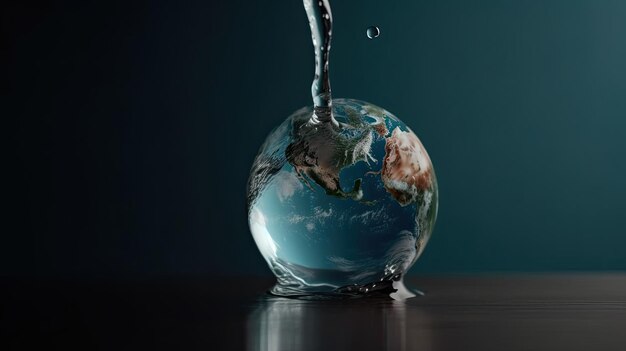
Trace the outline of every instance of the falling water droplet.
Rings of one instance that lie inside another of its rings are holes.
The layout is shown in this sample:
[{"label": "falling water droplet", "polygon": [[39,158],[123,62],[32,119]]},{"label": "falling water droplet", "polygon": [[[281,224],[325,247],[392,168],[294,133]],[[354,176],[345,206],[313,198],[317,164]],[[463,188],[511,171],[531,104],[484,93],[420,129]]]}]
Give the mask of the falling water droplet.
[{"label": "falling water droplet", "polygon": [[368,38],[371,39],[377,38],[380,34],[380,29],[376,26],[370,26],[369,28],[368,26],[366,33]]}]

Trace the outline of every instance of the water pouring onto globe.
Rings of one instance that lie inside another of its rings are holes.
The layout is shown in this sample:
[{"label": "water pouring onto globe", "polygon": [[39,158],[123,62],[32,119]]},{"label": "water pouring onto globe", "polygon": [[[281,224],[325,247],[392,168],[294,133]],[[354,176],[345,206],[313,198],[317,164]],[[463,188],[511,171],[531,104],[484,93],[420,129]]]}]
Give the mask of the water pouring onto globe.
[{"label": "water pouring onto globe", "polygon": [[416,292],[405,287],[403,277],[422,253],[432,233],[437,216],[438,188],[433,165],[421,141],[409,127],[388,111],[371,103],[353,99],[332,99],[329,72],[329,62],[332,32],[332,15],[329,0],[316,1],[304,0],[315,52],[315,75],[312,86],[313,106],[300,108],[269,134],[254,160],[248,183],[248,219],[251,232],[259,250],[278,280],[270,292],[278,296],[336,298],[388,295],[399,300],[415,296]]}]

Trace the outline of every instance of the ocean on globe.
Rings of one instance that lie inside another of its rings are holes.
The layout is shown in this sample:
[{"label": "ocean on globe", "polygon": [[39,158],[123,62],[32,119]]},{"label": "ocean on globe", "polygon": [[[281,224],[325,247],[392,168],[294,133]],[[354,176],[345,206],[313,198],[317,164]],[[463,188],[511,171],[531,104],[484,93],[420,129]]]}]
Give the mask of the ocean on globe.
[{"label": "ocean on globe", "polygon": [[339,294],[364,294],[383,289],[402,290],[402,277],[421,254],[431,235],[437,214],[438,198],[436,178],[430,158],[417,136],[402,122],[386,110],[365,102],[349,99],[334,99],[332,109],[335,121],[321,122],[311,119],[313,108],[307,107],[297,111],[270,133],[253,163],[248,184],[248,209],[249,225],[256,244],[278,281],[272,292],[278,295]]}]

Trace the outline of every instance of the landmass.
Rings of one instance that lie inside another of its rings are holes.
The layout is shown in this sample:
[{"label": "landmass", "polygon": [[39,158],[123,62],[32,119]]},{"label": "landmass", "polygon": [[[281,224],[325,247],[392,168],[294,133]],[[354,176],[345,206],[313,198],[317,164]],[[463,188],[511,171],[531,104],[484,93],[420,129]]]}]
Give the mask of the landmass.
[{"label": "landmass", "polygon": [[410,204],[418,198],[419,193],[432,188],[433,176],[433,170],[431,162],[423,146],[415,134],[409,131],[403,131],[396,127],[388,138],[386,138],[385,151],[381,173],[382,180],[387,191],[403,206]]}]

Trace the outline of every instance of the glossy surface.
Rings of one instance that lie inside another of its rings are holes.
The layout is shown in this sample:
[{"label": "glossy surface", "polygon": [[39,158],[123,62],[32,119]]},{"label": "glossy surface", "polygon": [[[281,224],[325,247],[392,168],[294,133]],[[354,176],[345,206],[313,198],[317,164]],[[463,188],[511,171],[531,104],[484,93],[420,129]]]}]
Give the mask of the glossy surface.
[{"label": "glossy surface", "polygon": [[266,297],[262,292],[273,284],[270,279],[171,279],[117,282],[41,282],[0,280],[0,348],[10,350],[30,347],[132,350],[150,349],[219,350],[432,350],[622,350],[626,342],[626,274],[571,275],[452,277],[410,279],[409,283],[428,292],[425,296],[399,302],[388,299],[315,302]]}]

